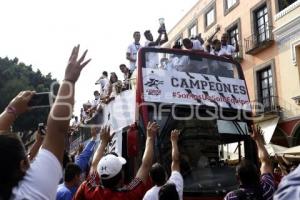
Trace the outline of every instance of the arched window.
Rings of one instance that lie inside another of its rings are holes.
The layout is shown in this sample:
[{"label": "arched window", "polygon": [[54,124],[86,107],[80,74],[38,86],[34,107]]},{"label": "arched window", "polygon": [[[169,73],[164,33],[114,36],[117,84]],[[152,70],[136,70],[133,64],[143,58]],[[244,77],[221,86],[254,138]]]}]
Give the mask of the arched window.
[{"label": "arched window", "polygon": [[293,146],[297,146],[300,145],[300,125],[297,126],[299,127],[297,127],[295,132],[293,136]]},{"label": "arched window", "polygon": [[285,133],[281,130],[278,128],[276,128],[274,132],[273,136],[271,140],[271,143],[274,144],[282,146],[289,147],[287,137]]}]

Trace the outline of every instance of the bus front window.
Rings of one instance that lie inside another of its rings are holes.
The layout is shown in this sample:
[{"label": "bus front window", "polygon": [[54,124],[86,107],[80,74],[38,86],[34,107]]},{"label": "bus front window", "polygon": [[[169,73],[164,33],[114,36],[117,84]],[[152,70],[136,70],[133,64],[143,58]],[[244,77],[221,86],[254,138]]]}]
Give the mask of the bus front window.
[{"label": "bus front window", "polygon": [[170,71],[176,71],[194,73],[206,74],[211,75],[224,77],[231,78],[239,78],[235,64],[228,62],[222,60],[212,59],[208,57],[207,58],[202,56],[185,54],[177,54],[153,52],[146,52],[145,57],[145,67],[147,68],[160,69]]}]

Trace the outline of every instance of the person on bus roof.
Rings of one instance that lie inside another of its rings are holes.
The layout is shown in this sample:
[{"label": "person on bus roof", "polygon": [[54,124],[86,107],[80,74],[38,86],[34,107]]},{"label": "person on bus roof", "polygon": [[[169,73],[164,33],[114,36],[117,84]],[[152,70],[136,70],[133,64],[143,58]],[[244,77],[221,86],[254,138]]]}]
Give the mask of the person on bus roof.
[{"label": "person on bus roof", "polygon": [[109,82],[108,78],[108,74],[107,71],[103,71],[101,76],[95,83],[95,85],[98,85],[99,83],[100,87],[100,93],[103,93],[107,88]]},{"label": "person on bus roof", "polygon": [[[231,63],[227,62],[218,62],[214,61],[211,63],[211,67],[214,69],[209,69],[214,72],[211,74],[217,75],[222,77],[226,77],[233,78],[234,76],[233,67]],[[220,40],[216,39],[212,41],[212,49],[210,53],[210,54],[214,55],[219,56],[227,55],[224,49],[222,49],[222,43]]]},{"label": "person on bus roof", "polygon": [[101,130],[100,137],[100,144],[94,155],[90,171],[90,177],[85,181],[81,185],[74,196],[74,200],[92,199],[103,200],[109,199],[110,200],[141,200],[149,187],[147,185],[149,172],[153,161],[154,149],[154,140],[159,128],[158,124],[155,122],[151,123],[149,122],[147,126],[147,134],[144,153],[141,165],[137,172],[135,177],[128,185],[124,185],[124,174],[122,169],[126,162],[124,158],[111,153],[104,156],[105,147],[106,148],[113,136],[110,136],[110,130],[107,126]]},{"label": "person on bus roof", "polygon": [[[145,43],[145,47],[158,47],[167,42],[168,40],[168,38],[166,33],[160,32],[158,37],[155,42],[154,40],[153,42],[153,36],[150,30],[146,30],[144,33],[144,35],[147,41]],[[162,34],[163,35],[165,36],[163,40],[162,38]]]},{"label": "person on bus roof", "polygon": [[131,75],[130,71],[125,64],[120,64],[119,69],[120,67],[120,70],[123,74],[124,75],[123,86],[122,85],[123,90],[127,90],[130,89],[130,79]]},{"label": "person on bus roof", "polygon": [[219,56],[224,56],[232,58],[233,54],[233,53],[238,52],[239,52],[239,47],[237,39],[237,35],[234,36],[235,46],[228,44],[228,38],[229,38],[227,33],[223,33],[221,39],[221,49],[219,53]]},{"label": "person on bus roof", "polygon": [[126,59],[130,61],[130,68],[131,74],[136,68],[137,54],[139,49],[143,46],[140,45],[140,33],[139,31],[135,31],[133,35],[134,41],[133,43],[129,45],[126,54]]},{"label": "person on bus roof", "polygon": [[[156,48],[168,41],[168,38],[166,32],[160,32],[158,37],[155,42],[154,40],[153,42],[153,36],[149,29],[144,32],[145,39],[146,37],[145,47],[154,47]],[[146,54],[146,67],[151,68],[158,68],[159,64],[159,60],[158,53],[153,52],[149,52],[147,53]],[[162,39],[162,37],[164,34],[164,39]]]},{"label": "person on bus roof", "polygon": [[182,42],[184,47],[187,49],[196,50],[200,50],[204,51],[204,49],[202,45],[198,39],[194,39],[185,38]]},{"label": "person on bus roof", "polygon": [[182,45],[180,41],[176,41],[172,47],[174,49],[182,49]]},{"label": "person on bus roof", "polygon": [[111,72],[111,73],[107,89],[107,91],[105,91],[105,93],[103,97],[101,97],[102,102],[106,104],[107,104],[111,101],[115,99],[116,95],[120,93],[122,89],[122,81],[119,80],[118,77],[115,72]]},{"label": "person on bus roof", "polygon": [[[229,192],[225,197],[224,200],[242,200],[246,199],[257,200],[272,200],[275,189],[275,181],[272,172],[273,172],[272,168],[272,164],[266,149],[264,145],[264,141],[262,131],[259,127],[253,127],[253,133],[251,136],[255,142],[257,147],[258,152],[258,156],[261,162],[260,173],[259,172],[254,164],[248,160],[244,160],[237,166],[236,170],[238,179],[240,183],[240,188],[234,191]],[[261,174],[261,176],[258,175]]]},{"label": "person on bus roof", "polygon": [[212,50],[211,48],[210,54],[220,56],[221,45],[221,41],[218,39],[214,39],[211,44]]},{"label": "person on bus roof", "polygon": [[159,198],[160,189],[166,185],[174,184],[175,186],[175,191],[172,193],[176,192],[175,196],[180,196],[178,197],[182,200],[183,196],[183,178],[181,174],[180,173],[180,164],[178,146],[178,139],[180,132],[177,130],[172,130],[170,138],[172,146],[172,155],[171,174],[170,178],[166,181],[166,172],[164,168],[161,164],[157,163],[155,163],[152,167],[150,171],[150,176],[152,180],[155,185],[149,190],[148,190],[143,199],[144,200],[158,200]]}]

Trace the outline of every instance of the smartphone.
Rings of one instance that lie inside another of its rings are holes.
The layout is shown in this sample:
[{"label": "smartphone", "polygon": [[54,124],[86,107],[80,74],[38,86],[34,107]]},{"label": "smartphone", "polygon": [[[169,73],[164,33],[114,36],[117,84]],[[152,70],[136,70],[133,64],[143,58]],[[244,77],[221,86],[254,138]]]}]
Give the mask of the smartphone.
[{"label": "smartphone", "polygon": [[31,108],[37,108],[46,107],[50,107],[50,100],[51,96],[50,92],[45,92],[43,93],[38,93],[34,94],[30,101],[28,102],[28,106]]},{"label": "smartphone", "polygon": [[44,123],[39,123],[38,125],[38,129],[41,135],[45,135],[46,133]]}]

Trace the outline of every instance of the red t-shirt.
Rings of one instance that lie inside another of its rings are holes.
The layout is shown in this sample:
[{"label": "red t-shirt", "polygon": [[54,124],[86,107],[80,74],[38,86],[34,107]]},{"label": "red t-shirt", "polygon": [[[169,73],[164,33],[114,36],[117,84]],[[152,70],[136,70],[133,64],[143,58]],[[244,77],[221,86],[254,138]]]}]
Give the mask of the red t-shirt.
[{"label": "red t-shirt", "polygon": [[100,186],[98,181],[100,176],[93,174],[85,181],[81,184],[72,200],[82,200],[86,199],[91,200],[95,199],[100,200],[141,200],[146,192],[150,187],[146,186],[140,179],[136,178],[135,179],[131,181],[131,183],[119,189],[115,190],[113,190]]}]

